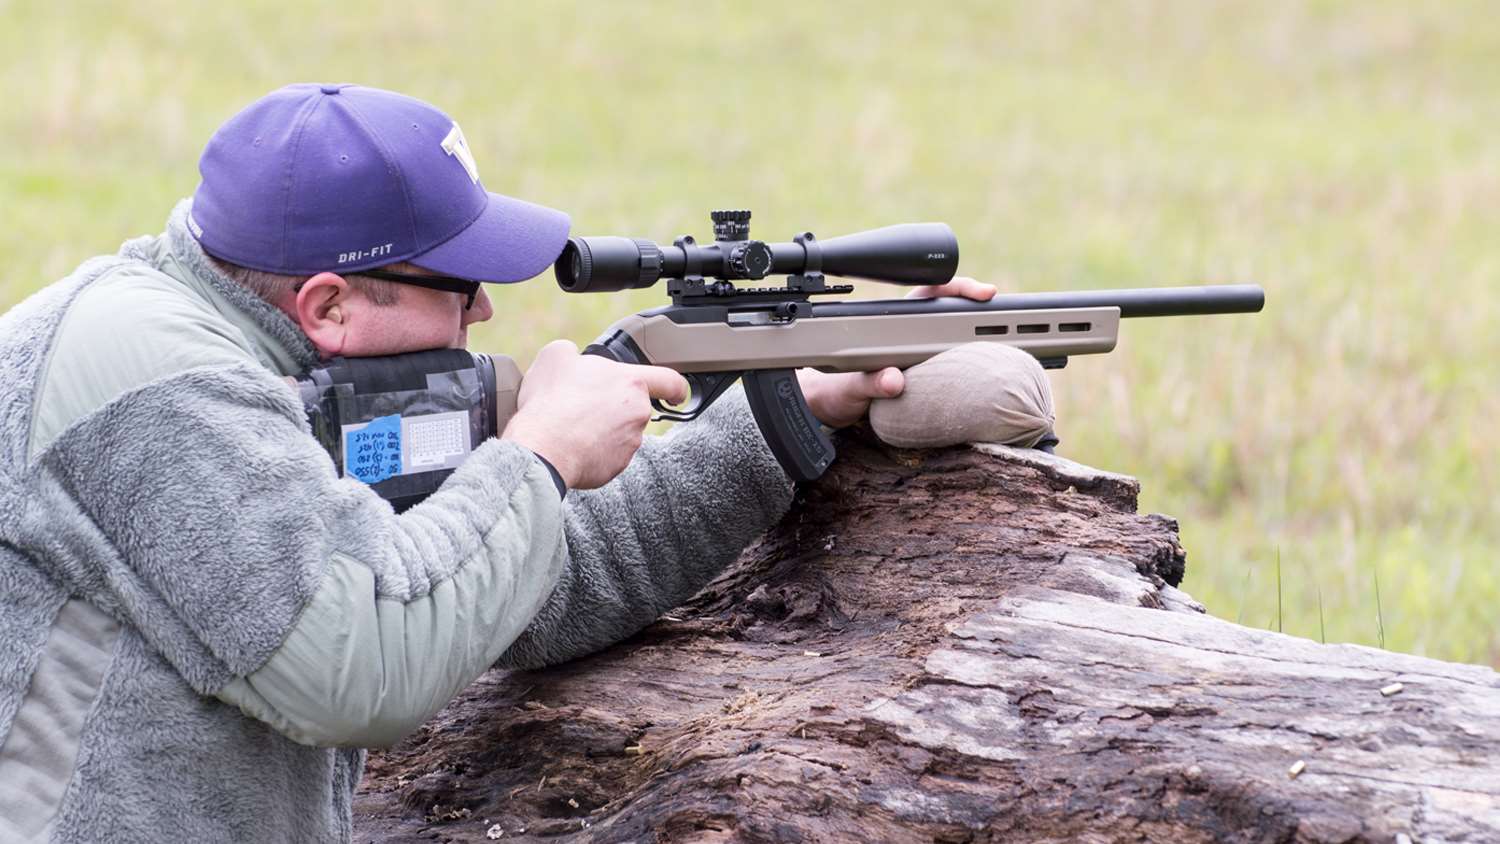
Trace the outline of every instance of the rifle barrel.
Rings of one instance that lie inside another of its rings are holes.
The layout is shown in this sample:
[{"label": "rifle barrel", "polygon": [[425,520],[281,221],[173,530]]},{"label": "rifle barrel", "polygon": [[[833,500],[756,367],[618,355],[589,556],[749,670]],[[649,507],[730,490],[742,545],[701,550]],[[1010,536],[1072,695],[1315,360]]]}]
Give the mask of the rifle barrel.
[{"label": "rifle barrel", "polygon": [[1259,285],[1228,285],[1002,294],[985,303],[957,298],[862,300],[816,303],[812,307],[813,317],[891,315],[967,311],[993,311],[1101,307],[1119,307],[1121,317],[1148,317],[1259,312],[1264,307],[1265,293]]}]

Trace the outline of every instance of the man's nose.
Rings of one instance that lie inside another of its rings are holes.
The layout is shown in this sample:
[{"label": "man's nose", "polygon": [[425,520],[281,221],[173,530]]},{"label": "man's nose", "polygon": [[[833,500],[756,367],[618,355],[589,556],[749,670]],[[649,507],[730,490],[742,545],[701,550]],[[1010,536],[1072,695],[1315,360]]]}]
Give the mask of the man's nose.
[{"label": "man's nose", "polygon": [[481,286],[475,299],[473,306],[462,312],[462,327],[473,323],[486,321],[493,316],[493,305],[484,286]]}]

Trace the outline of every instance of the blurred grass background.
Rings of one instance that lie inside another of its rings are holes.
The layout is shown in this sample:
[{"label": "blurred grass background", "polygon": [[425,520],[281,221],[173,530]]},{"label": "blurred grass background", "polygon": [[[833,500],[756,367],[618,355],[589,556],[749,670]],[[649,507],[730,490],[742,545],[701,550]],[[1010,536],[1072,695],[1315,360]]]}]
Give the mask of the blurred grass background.
[{"label": "blurred grass background", "polygon": [[[1019,291],[1257,281],[1269,294],[1264,314],[1127,322],[1116,354],[1076,360],[1054,378],[1066,455],[1141,478],[1144,508],[1179,517],[1190,559],[1185,588],[1219,616],[1275,627],[1279,553],[1286,632],[1351,641],[1458,660],[1500,664],[1497,463],[1500,235],[1500,18],[1486,2],[787,3],[181,3],[0,0],[0,194],[0,310],[130,236],[159,231],[171,204],[196,186],[196,156],[216,126],[251,100],[288,81],[354,81],[403,91],[435,103],[461,121],[488,188],[570,210],[578,234],[707,235],[710,208],[752,207],[758,236],[780,240],[807,228],[825,237],[900,221],[947,220],[960,235],[963,272]],[[559,336],[586,343],[618,315],[660,302],[660,292],[566,298],[548,279],[499,291],[497,319],[473,335],[475,347],[528,359],[544,341]]]}]

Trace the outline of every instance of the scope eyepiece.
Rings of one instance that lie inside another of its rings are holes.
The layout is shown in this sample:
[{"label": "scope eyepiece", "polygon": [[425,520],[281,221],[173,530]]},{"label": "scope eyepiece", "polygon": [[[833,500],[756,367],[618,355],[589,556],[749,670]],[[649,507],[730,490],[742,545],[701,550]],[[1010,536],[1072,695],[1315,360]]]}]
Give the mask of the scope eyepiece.
[{"label": "scope eyepiece", "polygon": [[567,292],[609,292],[652,286],[661,276],[662,253],[654,242],[620,237],[577,237],[570,238],[554,266],[554,274],[561,288]]}]

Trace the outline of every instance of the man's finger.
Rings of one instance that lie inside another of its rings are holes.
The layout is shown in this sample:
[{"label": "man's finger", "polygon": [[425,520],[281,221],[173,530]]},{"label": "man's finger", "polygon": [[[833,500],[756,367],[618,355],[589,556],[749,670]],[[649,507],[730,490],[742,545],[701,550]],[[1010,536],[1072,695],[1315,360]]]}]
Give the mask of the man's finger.
[{"label": "man's finger", "polygon": [[978,301],[988,301],[996,295],[997,289],[995,285],[978,281],[968,277],[957,277],[944,285],[927,285],[916,287],[908,293],[907,298],[932,298],[948,296],[955,296]]},{"label": "man's finger", "polygon": [[888,367],[880,370],[857,373],[841,374],[833,377],[844,379],[845,383],[840,386],[845,396],[850,400],[865,400],[879,398],[894,398],[904,390],[904,375],[898,368]]},{"label": "man's finger", "polygon": [[649,394],[653,398],[661,399],[671,404],[680,404],[688,399],[690,391],[689,383],[682,375],[671,369],[664,367],[641,365],[639,374],[643,379]]}]

